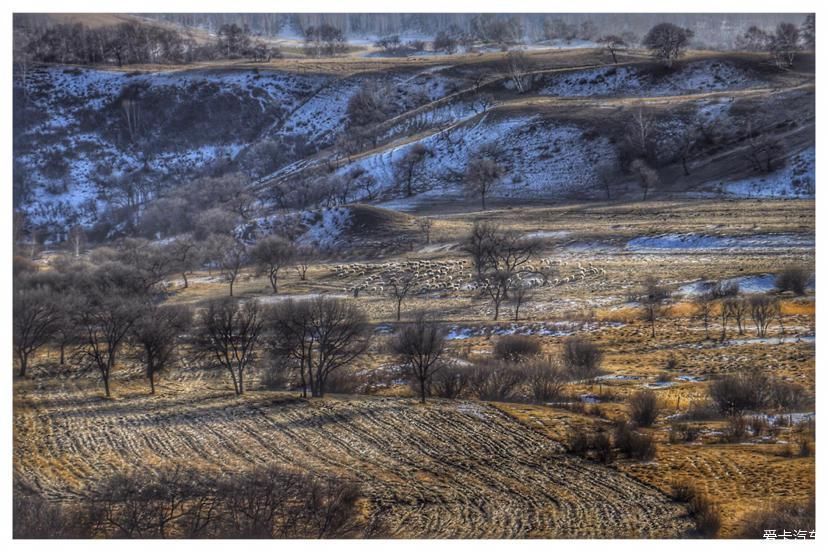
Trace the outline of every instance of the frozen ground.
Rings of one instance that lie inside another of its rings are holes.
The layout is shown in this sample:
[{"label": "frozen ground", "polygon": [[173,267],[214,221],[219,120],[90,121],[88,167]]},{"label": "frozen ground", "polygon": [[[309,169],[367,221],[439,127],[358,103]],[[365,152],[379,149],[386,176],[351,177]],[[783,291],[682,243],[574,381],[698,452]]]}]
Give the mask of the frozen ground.
[{"label": "frozen ground", "polygon": [[639,252],[656,251],[718,250],[743,249],[813,249],[815,245],[815,236],[798,234],[758,234],[746,236],[719,236],[687,233],[689,234],[665,234],[657,236],[642,236],[628,241],[626,248],[631,251]]},{"label": "frozen ground", "polygon": [[752,87],[761,83],[759,81],[731,63],[706,60],[688,63],[672,73],[654,74],[651,69],[645,70],[639,67],[609,67],[557,74],[550,77],[540,93],[546,95],[569,97],[627,95],[650,96],[663,96]]}]

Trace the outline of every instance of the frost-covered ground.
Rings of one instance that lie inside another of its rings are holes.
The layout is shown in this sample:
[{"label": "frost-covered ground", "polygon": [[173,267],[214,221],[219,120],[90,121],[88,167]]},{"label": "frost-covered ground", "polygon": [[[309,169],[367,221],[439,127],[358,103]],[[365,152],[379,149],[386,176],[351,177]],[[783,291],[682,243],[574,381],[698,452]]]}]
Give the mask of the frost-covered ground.
[{"label": "frost-covered ground", "polygon": [[506,169],[504,175],[491,193],[491,197],[531,198],[564,196],[569,193],[594,194],[597,187],[597,166],[600,161],[615,156],[614,149],[605,138],[585,139],[583,130],[575,126],[537,117],[521,117],[497,119],[484,115],[475,120],[447,131],[430,135],[423,139],[374,154],[342,167],[338,172],[344,175],[357,168],[373,176],[380,185],[380,193],[386,197],[396,196],[397,200],[382,206],[406,209],[408,202],[418,202],[421,198],[400,199],[401,185],[396,171],[399,163],[417,143],[425,146],[429,153],[418,171],[415,186],[420,193],[456,193],[460,191],[463,174],[470,159],[489,146],[498,153],[497,161]]},{"label": "frost-covered ground", "polygon": [[760,81],[733,64],[721,61],[704,60],[681,65],[676,71],[662,74],[653,73],[651,69],[644,69],[635,66],[609,67],[555,74],[549,77],[539,92],[544,95],[571,97],[627,95],[648,96],[662,96],[717,91],[729,89],[747,88],[759,85]]},{"label": "frost-covered ground", "polygon": [[785,249],[796,248],[813,249],[815,245],[815,239],[814,235],[792,234],[760,234],[745,236],[719,236],[688,233],[686,234],[665,234],[657,236],[642,236],[628,241],[626,249],[637,252],[675,250],[679,251],[698,250],[763,249]]},{"label": "frost-covered ground", "polygon": [[792,157],[784,168],[767,175],[756,176],[751,178],[718,184],[719,192],[726,195],[745,197],[790,197],[813,198],[816,192],[815,173],[816,158],[814,147],[810,147]]}]

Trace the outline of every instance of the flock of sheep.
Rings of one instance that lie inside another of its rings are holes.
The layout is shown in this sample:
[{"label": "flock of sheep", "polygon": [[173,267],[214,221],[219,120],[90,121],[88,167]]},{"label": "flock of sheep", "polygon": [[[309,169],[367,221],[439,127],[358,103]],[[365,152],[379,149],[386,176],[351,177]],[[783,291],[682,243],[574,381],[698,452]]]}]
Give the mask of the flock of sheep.
[{"label": "flock of sheep", "polygon": [[[341,290],[356,297],[362,293],[372,295],[386,295],[405,278],[413,279],[411,286],[413,294],[440,292],[474,291],[483,285],[478,280],[471,262],[467,259],[443,260],[411,259],[411,260],[377,263],[362,263],[340,264],[331,267],[336,278],[351,281]],[[588,263],[584,266],[580,261],[572,263],[547,256],[536,263],[527,263],[521,267],[518,276],[526,287],[534,288],[550,286],[558,286],[590,278],[606,276],[606,270]],[[570,274],[560,275],[565,270]]]}]

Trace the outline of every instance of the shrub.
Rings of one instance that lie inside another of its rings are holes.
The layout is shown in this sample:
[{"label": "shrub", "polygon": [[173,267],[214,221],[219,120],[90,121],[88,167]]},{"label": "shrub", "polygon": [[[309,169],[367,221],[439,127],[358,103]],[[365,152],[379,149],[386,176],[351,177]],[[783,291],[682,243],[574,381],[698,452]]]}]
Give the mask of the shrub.
[{"label": "shrub", "polygon": [[611,440],[608,434],[604,432],[600,432],[593,435],[592,444],[592,448],[595,454],[596,461],[607,464],[612,462],[614,459],[614,455]]},{"label": "shrub", "polygon": [[696,440],[698,436],[698,430],[686,423],[682,422],[674,422],[671,426],[669,436],[670,443],[673,444],[684,442],[692,442]]},{"label": "shrub", "polygon": [[735,536],[744,539],[758,539],[763,537],[765,530],[775,529],[780,533],[785,530],[812,530],[816,528],[815,505],[815,498],[811,497],[808,501],[800,502],[778,502],[758,511],[750,512],[744,519],[742,526]]},{"label": "shrub", "polygon": [[358,488],[348,481],[299,474],[274,465],[266,465],[243,472],[216,477],[191,470],[179,469],[162,471],[158,473],[121,473],[101,481],[93,491],[93,499],[82,506],[84,525],[93,529],[89,536],[109,538],[158,538],[173,537],[196,538],[318,538],[352,536],[358,528]]},{"label": "shrub", "polygon": [[781,292],[790,291],[798,295],[804,295],[809,281],[811,277],[811,273],[803,267],[793,266],[785,269],[776,275],[775,282],[776,288]]},{"label": "shrub", "polygon": [[92,525],[89,520],[80,509],[76,509],[57,503],[50,502],[38,495],[32,494],[23,494],[16,491],[13,498],[13,538],[17,539],[72,538],[92,538]]},{"label": "shrub", "polygon": [[438,397],[450,399],[455,399],[461,396],[468,387],[470,378],[470,370],[465,367],[454,365],[444,367],[436,372],[432,378],[431,386],[432,394]]},{"label": "shrub", "polygon": [[470,388],[474,396],[481,400],[505,401],[513,398],[517,390],[524,380],[524,373],[514,366],[497,362],[485,362],[476,365],[472,371],[470,381]]},{"label": "shrub", "polygon": [[747,410],[762,408],[768,402],[769,382],[768,378],[758,373],[742,373],[734,375],[727,375],[712,383],[709,388],[710,397],[717,405],[721,413],[735,415]]},{"label": "shrub", "polygon": [[655,457],[657,450],[656,444],[652,436],[639,432],[633,430],[629,423],[622,422],[616,426],[614,434],[615,444],[619,451],[631,458],[644,461],[650,460]]},{"label": "shrub", "polygon": [[748,428],[753,435],[758,436],[762,435],[763,433],[767,432],[769,426],[767,418],[763,416],[752,416],[747,419],[747,424]]},{"label": "shrub", "polygon": [[800,439],[799,448],[799,457],[809,457],[813,454],[811,441],[806,438]]},{"label": "shrub", "polygon": [[712,538],[717,535],[721,527],[721,515],[718,506],[712,503],[708,496],[692,483],[685,481],[680,481],[672,485],[671,494],[672,498],[677,501],[686,503],[688,512],[694,519],[698,533],[705,538]]},{"label": "shrub", "polygon": [[528,364],[525,368],[527,376],[527,381],[532,398],[535,402],[544,403],[556,400],[560,397],[566,380],[563,371],[560,366],[554,363],[538,359]]},{"label": "shrub", "polygon": [[714,403],[706,401],[694,401],[689,405],[688,409],[681,417],[681,419],[691,421],[705,421],[715,419],[720,416],[718,408]]},{"label": "shrub", "polygon": [[288,389],[297,384],[297,367],[293,361],[285,356],[277,355],[273,355],[268,365],[264,368],[260,379],[260,383],[265,389],[274,390],[283,390]]},{"label": "shrub", "polygon": [[590,379],[596,377],[600,372],[600,366],[603,355],[599,347],[589,340],[578,336],[574,336],[566,339],[563,345],[563,359],[565,368],[577,379]]},{"label": "shrub", "polygon": [[655,393],[650,390],[642,390],[633,394],[629,400],[630,418],[638,425],[644,427],[649,427],[654,423],[659,413],[658,399]]},{"label": "shrub", "polygon": [[498,339],[494,348],[494,354],[496,357],[506,361],[517,362],[524,361],[541,353],[541,347],[539,342],[535,339],[529,336],[515,335],[507,335]]},{"label": "shrub", "polygon": [[611,463],[614,459],[614,453],[610,437],[607,433],[603,432],[588,433],[583,431],[580,431],[569,434],[567,448],[570,453],[605,464]]},{"label": "shrub", "polygon": [[770,382],[768,390],[770,404],[775,407],[787,410],[800,408],[808,402],[807,390],[801,385],[795,383],[775,380]]},{"label": "shrub", "polygon": [[741,442],[747,436],[748,422],[744,416],[738,415],[733,415],[728,417],[728,424],[725,429],[722,439],[726,442],[731,443]]}]

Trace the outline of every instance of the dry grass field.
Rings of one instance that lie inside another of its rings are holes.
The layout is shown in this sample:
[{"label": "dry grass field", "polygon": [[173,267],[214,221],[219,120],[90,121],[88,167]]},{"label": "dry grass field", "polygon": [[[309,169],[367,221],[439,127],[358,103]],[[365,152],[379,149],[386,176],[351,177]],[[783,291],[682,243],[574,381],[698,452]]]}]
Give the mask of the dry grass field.
[{"label": "dry grass field", "polygon": [[[273,297],[266,280],[247,272],[236,286],[236,296],[265,303],[320,294],[349,297],[369,274],[381,273],[383,263],[428,260],[434,267],[451,266],[455,283],[472,269],[457,240],[481,216],[521,232],[545,237],[543,257],[553,259],[558,279],[592,266],[598,273],[540,286],[515,323],[507,307],[500,322],[492,322],[490,306],[472,290],[432,289],[403,303],[403,323],[423,309],[451,327],[450,354],[469,361],[489,355],[499,333],[535,334],[547,356],[556,354],[569,329],[588,335],[604,350],[606,377],[595,383],[571,383],[566,387],[571,396],[597,397],[577,406],[432,399],[426,406],[415,403],[406,384],[387,371],[394,361],[384,349],[381,329],[394,322],[394,301],[365,285],[355,301],[365,309],[380,335],[360,369],[387,382],[323,399],[296,399],[294,393],[254,390],[238,398],[221,372],[203,372],[184,364],[161,379],[156,396],[149,396],[139,368],[124,364],[115,376],[113,399],[103,399],[94,373],[50,376],[44,368],[34,380],[15,383],[14,464],[18,485],[63,502],[80,498],[103,476],[127,468],[154,469],[182,463],[202,470],[225,473],[268,462],[292,464],[314,473],[336,473],[360,483],[364,496],[363,514],[370,524],[392,537],[673,537],[692,533],[692,522],[681,504],[668,498],[674,482],[698,481],[722,511],[722,536],[734,535],[745,515],[777,500],[805,500],[814,491],[815,456],[801,457],[794,451],[802,440],[814,441],[813,422],[785,424],[767,435],[732,444],[720,442],[725,419],[691,422],[699,434],[694,443],[670,442],[671,418],[704,401],[711,378],[738,370],[757,370],[815,391],[814,296],[783,298],[783,335],[773,326],[767,339],[754,339],[750,325],[741,337],[731,324],[723,342],[715,321],[708,340],[693,313],[686,285],[703,278],[741,278],[742,283],[792,264],[813,265],[814,210],[811,201],[745,200],[498,208],[484,213],[448,214],[436,205],[431,243],[402,253],[391,247],[382,260],[321,260],[312,265],[304,282],[293,272],[284,273],[279,295]],[[655,459],[643,462],[620,458],[608,467],[565,453],[571,433],[607,430],[627,413],[626,397],[645,386],[655,389],[663,409],[654,427],[646,429],[659,446]],[[658,322],[656,339],[629,297],[648,274],[657,274],[676,294],[670,311]],[[227,294],[228,287],[216,273],[192,275],[187,290],[176,280],[169,281],[170,301],[198,306],[209,298]],[[736,240],[731,247],[637,248],[633,239],[676,234]],[[417,232],[403,215],[377,232],[354,230],[353,242],[391,240],[400,232]],[[43,350],[36,365],[54,365],[56,351]],[[768,236],[784,236],[786,241],[739,245]]]},{"label": "dry grass field", "polygon": [[[13,480],[16,536],[25,537],[699,538],[755,536],[758,512],[798,508],[814,499],[816,472],[816,100],[815,56],[806,45],[783,56],[778,35],[752,47],[722,25],[722,35],[749,51],[688,49],[700,36],[667,59],[643,36],[618,49],[595,36],[579,42],[554,38],[550,20],[532,44],[493,43],[478,21],[447,50],[418,40],[391,49],[364,37],[313,45],[313,27],[270,37],[239,27],[182,23],[134,15],[24,14],[17,18],[15,79]],[[139,57],[117,47],[145,25],[152,29]],[[811,523],[808,514],[770,517],[772,523]],[[162,53],[155,34],[188,51]],[[77,52],[52,51],[73,35]]]}]

